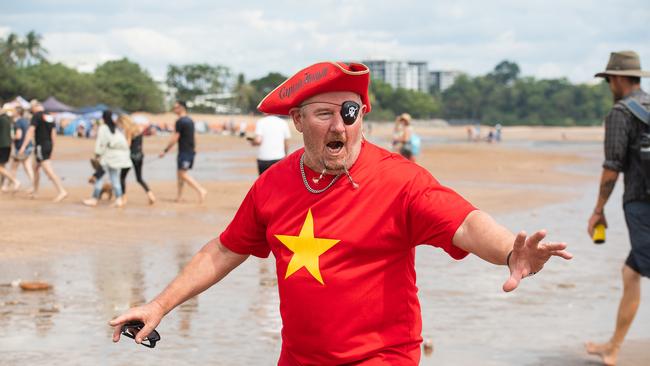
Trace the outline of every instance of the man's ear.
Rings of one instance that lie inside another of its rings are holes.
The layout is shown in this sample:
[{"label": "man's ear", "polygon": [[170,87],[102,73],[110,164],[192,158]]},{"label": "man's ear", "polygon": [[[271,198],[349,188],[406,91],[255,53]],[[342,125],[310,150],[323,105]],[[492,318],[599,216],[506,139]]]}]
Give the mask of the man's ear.
[{"label": "man's ear", "polygon": [[298,132],[302,133],[303,131],[303,127],[302,122],[303,124],[302,116],[299,108],[294,108],[289,111],[289,112],[292,119],[295,127]]}]

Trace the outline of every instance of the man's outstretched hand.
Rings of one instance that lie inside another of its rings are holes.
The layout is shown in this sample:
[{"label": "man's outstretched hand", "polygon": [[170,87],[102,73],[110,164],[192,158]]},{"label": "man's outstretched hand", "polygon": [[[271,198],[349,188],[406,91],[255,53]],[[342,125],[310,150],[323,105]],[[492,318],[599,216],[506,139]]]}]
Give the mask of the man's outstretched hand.
[{"label": "man's outstretched hand", "polygon": [[516,236],[512,252],[509,259],[510,278],[503,285],[504,292],[509,292],[517,288],[522,278],[532,275],[542,270],[545,263],[553,256],[557,256],[569,260],[573,258],[572,254],[566,251],[567,244],[562,242],[540,243],[546,237],[546,230],[541,230],[528,237],[526,233],[522,231]]},{"label": "man's outstretched hand", "polygon": [[153,301],[144,305],[132,308],[125,313],[110,321],[108,325],[114,327],[113,342],[119,342],[121,331],[121,326],[125,323],[132,321],[140,321],[144,323],[144,327],[138,332],[135,338],[136,343],[140,344],[146,336],[150,334],[157,326],[165,314],[161,306],[155,301]]}]

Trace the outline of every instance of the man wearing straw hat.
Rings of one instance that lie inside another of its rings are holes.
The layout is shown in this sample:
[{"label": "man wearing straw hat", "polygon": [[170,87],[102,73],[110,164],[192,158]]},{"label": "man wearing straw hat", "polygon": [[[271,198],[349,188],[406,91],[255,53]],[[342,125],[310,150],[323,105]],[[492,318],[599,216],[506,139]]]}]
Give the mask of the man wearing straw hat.
[{"label": "man wearing straw hat", "polygon": [[523,278],[541,270],[552,255],[570,259],[565,243],[541,243],[547,233],[539,231],[529,236],[522,232],[515,235],[450,189],[442,186],[423,168],[364,139],[362,133],[364,115],[371,110],[368,89],[370,78],[368,66],[356,63],[322,62],[305,68],[284,82],[262,100],[257,109],[267,114],[291,116],[297,130],[302,133],[305,146],[272,166],[256,180],[228,227],[219,237],[206,244],[172,283],[150,303],[133,309],[109,322],[115,328],[113,340],[119,341],[122,325],[130,321],[142,321],[145,325],[136,336],[136,342],[141,342],[173,308],[215,284],[250,256],[267,257],[272,252],[275,258],[282,322],[282,347],[279,365],[415,365],[419,362],[422,324],[415,277],[415,247],[423,243],[442,249],[457,260],[472,253],[493,264],[507,266],[508,279],[503,286],[504,291],[513,291]]},{"label": "man wearing straw hat", "polygon": [[622,269],[623,285],[623,294],[619,305],[615,330],[608,342],[600,344],[591,342],[585,343],[588,353],[600,356],[606,365],[615,365],[620,347],[631,325],[639,306],[641,276],[650,277],[650,179],[649,175],[650,153],[650,95],[641,90],[639,78],[650,76],[650,72],[642,71],[638,54],[632,51],[612,52],[605,71],[596,74],[595,76],[604,78],[609,85],[615,103],[605,120],[605,159],[601,176],[599,193],[594,211],[588,221],[588,233],[593,236],[595,227],[600,224],[607,226],[604,207],[612,192],[620,173],[624,173],[624,191],[623,200],[625,217],[631,243],[631,251]]}]

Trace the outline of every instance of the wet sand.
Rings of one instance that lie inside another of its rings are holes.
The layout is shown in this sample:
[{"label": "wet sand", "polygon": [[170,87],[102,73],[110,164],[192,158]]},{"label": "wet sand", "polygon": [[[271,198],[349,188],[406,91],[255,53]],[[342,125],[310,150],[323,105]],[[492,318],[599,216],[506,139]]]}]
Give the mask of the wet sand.
[{"label": "wet sand", "polygon": [[[154,157],[166,143],[166,137],[146,138],[144,176],[160,200],[150,207],[132,172],[128,182],[129,203],[125,209],[113,209],[105,201],[97,208],[84,207],[80,201],[91,193],[91,186],[85,182],[91,172],[87,159],[92,153],[94,141],[60,138],[55,148],[54,165],[71,195],[61,204],[50,203],[55,192],[46,178],[39,198],[30,201],[24,193],[0,195],[0,329],[12,329],[0,335],[0,364],[56,364],[78,359],[79,365],[97,361],[109,364],[123,364],[137,357],[146,364],[174,359],[173,364],[231,364],[272,365],[278,359],[280,323],[273,262],[251,258],[222,283],[172,312],[158,328],[164,339],[154,351],[124,341],[112,345],[106,321],[131,306],[149,300],[158,293],[200,246],[223,231],[256,176],[255,152],[242,138],[202,134],[198,139],[199,154],[192,174],[209,190],[208,200],[201,206],[187,187],[183,203],[175,203],[175,153],[159,160]],[[430,248],[418,248],[417,263],[424,324],[423,336],[434,341],[434,355],[422,357],[422,365],[482,364],[487,365],[590,365],[594,359],[583,354],[581,341],[606,339],[613,324],[620,288],[619,269],[629,249],[620,203],[620,186],[608,206],[608,243],[595,247],[584,232],[588,215],[595,199],[602,147],[602,128],[553,129],[515,128],[503,130],[506,140],[503,144],[465,143],[465,128],[418,128],[424,139],[424,151],[418,161],[443,183],[457,190],[480,208],[491,213],[512,230],[547,228],[552,239],[569,241],[576,258],[571,264],[554,261],[539,275],[512,294],[503,294],[499,287],[506,278],[503,268],[492,267],[473,257],[458,263]],[[621,365],[643,365],[650,361],[650,336],[643,326],[650,318],[649,307],[642,307],[622,352]],[[25,293],[10,284],[18,279],[42,279],[53,283],[55,289],[42,293]],[[387,147],[390,126],[375,126],[370,140]],[[294,134],[292,148],[300,147],[299,135]],[[644,281],[644,293],[650,290]],[[641,303],[648,304],[647,294]]]}]

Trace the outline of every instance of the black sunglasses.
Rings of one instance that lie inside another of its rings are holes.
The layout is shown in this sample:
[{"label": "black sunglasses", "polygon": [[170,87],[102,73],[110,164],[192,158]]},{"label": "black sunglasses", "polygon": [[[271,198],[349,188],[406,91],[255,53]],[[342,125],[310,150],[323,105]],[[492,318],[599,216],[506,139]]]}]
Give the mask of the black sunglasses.
[{"label": "black sunglasses", "polygon": [[[133,322],[128,322],[122,325],[121,330],[121,334],[130,338],[135,339],[136,334],[144,327],[144,323],[137,321],[131,321]],[[145,338],[141,344],[149,348],[154,348],[156,344],[161,338],[159,334],[155,329]]]},{"label": "black sunglasses", "polygon": [[341,107],[340,114],[345,125],[351,125],[355,123],[359,115],[361,107],[359,104],[353,101],[346,101],[339,105],[339,104],[327,102],[313,101],[315,102],[311,102],[303,104],[299,107],[303,107],[307,105],[318,103],[322,103],[339,106]]},{"label": "black sunglasses", "polygon": [[604,78],[605,82],[609,84],[610,82],[610,81],[609,77],[605,76]]}]

